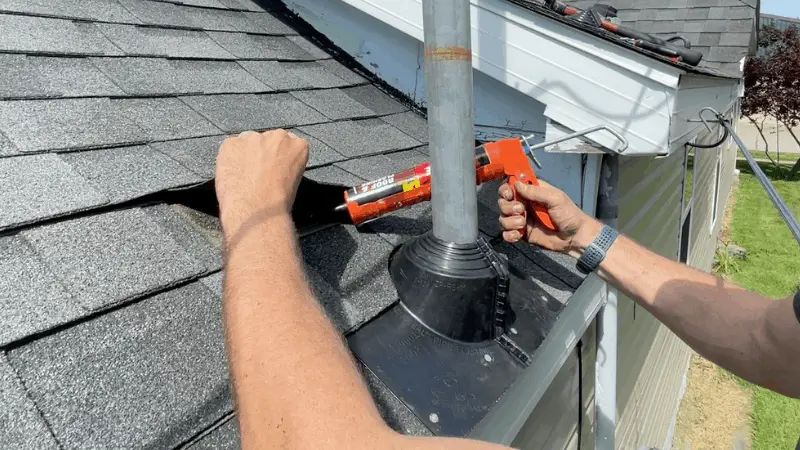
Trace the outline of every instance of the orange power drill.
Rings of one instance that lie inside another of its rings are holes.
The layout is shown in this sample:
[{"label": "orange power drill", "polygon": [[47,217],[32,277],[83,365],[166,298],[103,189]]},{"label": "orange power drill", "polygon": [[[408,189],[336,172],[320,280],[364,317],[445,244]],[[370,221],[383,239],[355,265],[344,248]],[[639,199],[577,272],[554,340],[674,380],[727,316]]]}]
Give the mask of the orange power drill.
[{"label": "orange power drill", "polygon": [[[410,169],[369,182],[355,186],[345,191],[345,202],[336,208],[338,213],[347,213],[353,224],[359,225],[405,207],[431,199],[431,172],[430,163],[426,162]],[[530,148],[518,138],[511,138],[481,145],[475,149],[476,183],[478,184],[507,177],[516,199],[526,201],[518,196],[514,187],[517,180],[534,186],[539,184],[535,174],[528,161],[527,154],[531,153]],[[526,210],[535,213],[537,221],[550,230],[557,230],[544,206],[536,203],[528,203]]]}]

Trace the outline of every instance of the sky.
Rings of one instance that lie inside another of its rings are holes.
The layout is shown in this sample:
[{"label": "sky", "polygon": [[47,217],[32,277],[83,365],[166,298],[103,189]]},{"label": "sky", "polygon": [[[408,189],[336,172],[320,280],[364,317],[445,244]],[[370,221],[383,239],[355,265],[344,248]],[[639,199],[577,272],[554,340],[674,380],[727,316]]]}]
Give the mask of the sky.
[{"label": "sky", "polygon": [[796,18],[800,18],[800,0],[761,0],[761,12],[764,13],[777,15]]}]

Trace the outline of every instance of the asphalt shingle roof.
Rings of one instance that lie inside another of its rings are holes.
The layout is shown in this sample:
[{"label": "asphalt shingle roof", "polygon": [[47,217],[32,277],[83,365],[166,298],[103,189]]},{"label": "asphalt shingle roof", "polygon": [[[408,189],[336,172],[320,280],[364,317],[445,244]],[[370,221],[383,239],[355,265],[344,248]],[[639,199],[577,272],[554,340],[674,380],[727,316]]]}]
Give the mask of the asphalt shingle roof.
[{"label": "asphalt shingle roof", "polygon": [[692,48],[703,53],[704,57],[700,65],[707,68],[714,69],[737,76],[741,74],[741,60],[750,53],[750,45],[753,33],[756,28],[758,12],[758,0],[597,0],[564,0],[565,3],[584,9],[598,3],[612,6],[618,9],[618,16],[624,25],[645,33],[664,38],[679,35],[683,36],[692,44]]},{"label": "asphalt shingle roof", "polygon": [[[268,12],[281,4],[265,2],[265,9],[250,0],[66,0],[58,2],[0,1],[0,187],[0,365],[0,442],[15,448],[174,448],[188,443],[197,448],[238,448],[221,329],[221,262],[219,221],[196,204],[209,194],[218,146],[226,136],[245,130],[289,127],[309,140],[311,154],[306,176],[315,181],[355,185],[425,160],[428,127],[424,118],[385,92],[370,79],[335,60],[280,16]],[[385,267],[394,245],[431,229],[430,205],[420,204],[363,227],[333,227],[302,237],[301,246],[311,284],[337,328],[345,334],[368,321],[397,299]],[[367,374],[370,387],[390,425],[409,434],[431,433],[376,377]],[[527,258],[530,274],[548,281],[542,288],[563,303],[572,293],[533,261],[542,255],[517,253],[513,258]],[[482,231],[496,232],[496,212],[481,207]]]}]

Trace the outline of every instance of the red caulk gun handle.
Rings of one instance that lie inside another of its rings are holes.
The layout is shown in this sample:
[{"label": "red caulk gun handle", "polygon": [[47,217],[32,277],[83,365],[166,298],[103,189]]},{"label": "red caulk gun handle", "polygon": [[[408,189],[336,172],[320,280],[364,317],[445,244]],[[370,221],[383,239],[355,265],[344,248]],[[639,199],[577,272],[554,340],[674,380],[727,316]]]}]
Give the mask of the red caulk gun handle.
[{"label": "red caulk gun handle", "polygon": [[[538,222],[547,229],[553,231],[558,231],[545,206],[537,203],[531,202],[521,197],[516,191],[515,184],[520,182],[536,186],[540,184],[528,161],[521,143],[519,139],[505,139],[485,145],[491,162],[502,164],[509,184],[514,194],[514,199],[526,205],[525,215],[532,211],[535,215]],[[522,237],[526,236],[526,230],[520,230]]]}]

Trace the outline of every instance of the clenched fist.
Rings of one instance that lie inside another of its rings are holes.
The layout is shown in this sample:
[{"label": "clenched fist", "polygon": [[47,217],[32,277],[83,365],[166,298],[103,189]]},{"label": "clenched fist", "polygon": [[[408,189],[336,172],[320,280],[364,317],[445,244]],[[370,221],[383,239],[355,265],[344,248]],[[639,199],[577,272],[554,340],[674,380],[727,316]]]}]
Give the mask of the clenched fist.
[{"label": "clenched fist", "polygon": [[264,219],[274,216],[289,214],[308,159],[308,143],[283,129],[260,133],[249,130],[235,137],[227,138],[222,144],[217,157],[216,174],[216,191],[223,228],[226,232],[233,232],[246,221],[260,216]]}]

